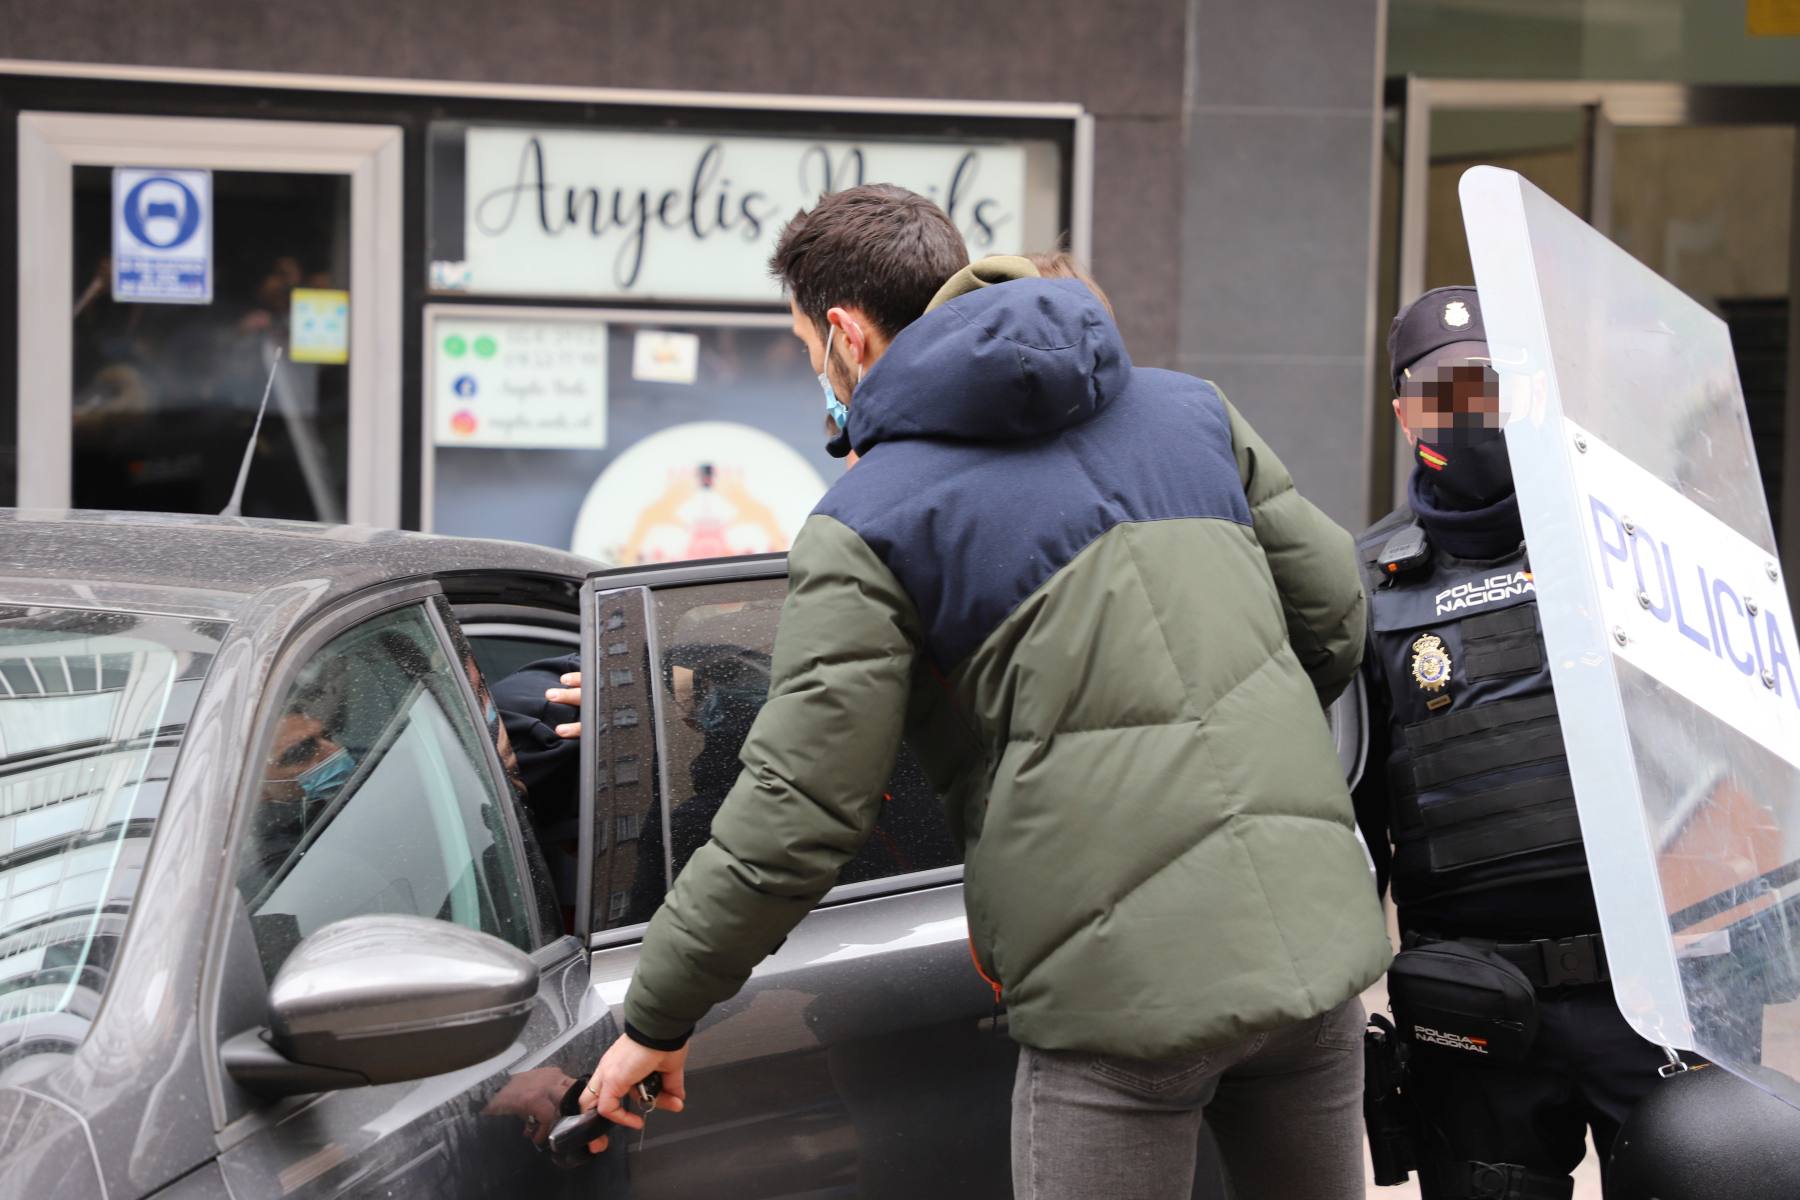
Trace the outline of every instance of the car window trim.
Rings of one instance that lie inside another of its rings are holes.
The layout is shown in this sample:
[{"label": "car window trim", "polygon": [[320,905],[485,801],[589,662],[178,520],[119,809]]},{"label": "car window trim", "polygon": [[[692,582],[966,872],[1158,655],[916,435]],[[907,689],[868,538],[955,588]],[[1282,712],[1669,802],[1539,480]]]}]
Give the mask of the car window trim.
[{"label": "car window trim", "polygon": [[424,606],[446,660],[450,663],[458,694],[462,699],[466,716],[476,731],[491,782],[500,801],[500,813],[513,853],[523,899],[534,927],[533,945],[549,944],[561,935],[560,922],[550,923],[551,915],[542,911],[529,877],[531,859],[526,850],[520,822],[523,805],[513,788],[498,753],[498,747],[489,731],[481,703],[462,661],[446,618],[449,603],[447,598]]},{"label": "car window trim", "polygon": [[509,638],[517,640],[545,642],[577,649],[580,643],[579,633],[573,630],[514,623],[486,621],[463,621],[459,620],[459,624],[466,638],[472,641],[478,638]]},{"label": "car window trim", "polygon": [[780,578],[785,579],[788,573],[786,552],[686,562],[664,566],[636,566],[607,569],[590,574],[587,581],[601,591],[621,591],[639,587],[652,590],[675,587]]},{"label": "car window trim", "polygon": [[640,590],[644,606],[646,667],[646,683],[650,699],[649,719],[652,723],[652,741],[656,758],[655,782],[656,790],[655,801],[659,810],[662,824],[663,895],[665,900],[674,883],[672,816],[674,783],[670,768],[670,749],[664,712],[665,702],[661,680],[663,649],[653,589],[644,588]]},{"label": "car window trim", "polygon": [[[848,884],[839,884],[830,889],[815,907],[815,911],[858,902],[961,884],[964,878],[965,864],[954,864],[949,866],[928,869]],[[588,939],[588,947],[592,952],[642,942],[649,923],[644,922],[593,932]]]},{"label": "car window trim", "polygon": [[578,608],[568,609],[551,606],[538,606],[522,603],[501,603],[485,601],[459,601],[450,595],[451,607],[462,625],[490,623],[513,623],[537,629],[550,629],[563,633],[578,634],[579,622]]},{"label": "car window trim", "polygon": [[962,882],[965,866],[961,863],[836,886],[829,891],[816,907],[825,908],[898,893],[923,890]]},{"label": "car window trim", "polygon": [[[581,727],[578,762],[577,853],[575,912],[575,934],[586,945],[593,946],[592,894],[595,868],[594,823],[597,817],[597,778],[596,747],[597,729],[593,711],[592,688],[589,684],[577,712]],[[598,598],[592,581],[586,581],[580,590],[578,602],[579,607],[578,664],[585,673],[595,670],[598,656]]]},{"label": "car window trim", "polygon": [[246,792],[259,780],[275,730],[275,710],[299,674],[325,644],[352,627],[387,612],[424,602],[443,590],[435,580],[415,580],[352,597],[321,612],[289,638],[275,656],[274,666],[258,698],[253,736],[229,793],[231,808],[222,867],[214,896],[200,991],[200,1051],[208,1102],[215,1132],[223,1132],[231,1122],[225,1097],[225,1071],[220,1057],[219,1004],[233,895],[237,895],[236,866],[251,808]]}]

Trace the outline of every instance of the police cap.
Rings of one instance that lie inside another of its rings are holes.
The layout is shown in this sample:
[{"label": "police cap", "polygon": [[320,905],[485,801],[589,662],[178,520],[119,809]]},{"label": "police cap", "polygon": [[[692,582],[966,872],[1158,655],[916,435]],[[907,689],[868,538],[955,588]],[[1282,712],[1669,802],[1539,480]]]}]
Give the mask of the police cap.
[{"label": "police cap", "polygon": [[[1417,375],[1446,358],[1463,358],[1472,355],[1485,355],[1485,331],[1477,290],[1471,286],[1448,286],[1427,291],[1399,312],[1391,325],[1387,344],[1389,353],[1394,394],[1399,395],[1408,370]],[[1458,348],[1450,354],[1444,354],[1452,347]],[[1468,347],[1471,342],[1480,348]]]}]

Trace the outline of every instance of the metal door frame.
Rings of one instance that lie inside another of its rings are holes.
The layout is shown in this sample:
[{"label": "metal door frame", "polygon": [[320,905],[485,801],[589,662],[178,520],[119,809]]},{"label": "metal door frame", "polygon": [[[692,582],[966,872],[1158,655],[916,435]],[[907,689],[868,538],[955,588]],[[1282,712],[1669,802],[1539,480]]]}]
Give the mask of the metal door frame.
[{"label": "metal door frame", "polygon": [[[1646,82],[1431,79],[1410,76],[1388,80],[1386,105],[1400,114],[1402,139],[1399,215],[1397,301],[1402,306],[1424,291],[1431,126],[1436,111],[1512,109],[1586,110],[1587,173],[1582,217],[1609,237],[1616,129],[1624,127],[1783,125],[1796,127],[1795,181],[1790,214],[1789,335],[1787,406],[1785,411],[1782,494],[1779,500],[1782,557],[1789,565],[1800,561],[1800,87],[1783,85],[1698,85]],[[1379,496],[1382,482],[1392,479],[1397,501],[1404,498],[1398,443],[1377,438],[1377,455],[1388,460],[1370,464]],[[1800,581],[1788,571],[1791,600],[1800,608]]]},{"label": "metal door frame", "polygon": [[401,521],[401,484],[396,470],[402,443],[401,348],[404,290],[402,259],[403,130],[398,126],[253,120],[23,112],[18,117],[18,344],[31,350],[18,356],[18,505],[66,509],[72,498],[73,309],[72,250],[73,169],[77,166],[133,166],[348,175],[350,179],[350,331],[347,517],[353,523],[397,528]]}]

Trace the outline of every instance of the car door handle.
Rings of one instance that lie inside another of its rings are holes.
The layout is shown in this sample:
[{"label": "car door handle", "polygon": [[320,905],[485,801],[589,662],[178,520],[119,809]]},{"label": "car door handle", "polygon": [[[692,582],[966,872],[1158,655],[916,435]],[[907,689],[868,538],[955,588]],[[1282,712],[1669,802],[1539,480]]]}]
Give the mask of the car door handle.
[{"label": "car door handle", "polygon": [[[579,1159],[587,1155],[586,1146],[615,1125],[596,1110],[583,1112],[580,1108],[580,1099],[587,1082],[576,1080],[566,1092],[558,1109],[565,1114],[553,1127],[545,1146],[558,1159]],[[638,1085],[636,1091],[645,1108],[646,1114],[660,1092],[662,1082],[660,1074],[653,1073]]]},{"label": "car door handle", "polygon": [[560,1118],[553,1127],[547,1141],[547,1150],[558,1159],[572,1157],[579,1158],[587,1154],[586,1146],[613,1127],[613,1123],[594,1110]]}]

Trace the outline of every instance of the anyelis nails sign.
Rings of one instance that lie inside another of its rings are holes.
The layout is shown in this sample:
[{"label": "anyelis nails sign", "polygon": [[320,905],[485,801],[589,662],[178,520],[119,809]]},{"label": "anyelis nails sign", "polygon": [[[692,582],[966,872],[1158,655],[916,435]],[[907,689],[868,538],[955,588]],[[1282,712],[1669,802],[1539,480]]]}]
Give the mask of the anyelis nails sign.
[{"label": "anyelis nails sign", "polygon": [[1046,244],[1056,235],[1055,165],[1045,172],[1048,212],[1042,221],[1027,221],[1029,148],[1023,144],[886,141],[477,128],[466,131],[463,262],[452,286],[474,293],[741,302],[779,302],[781,295],[767,265],[781,226],[824,193],[866,182],[893,182],[932,198],[950,214],[976,256],[1025,250],[1029,227],[1044,224]]}]

